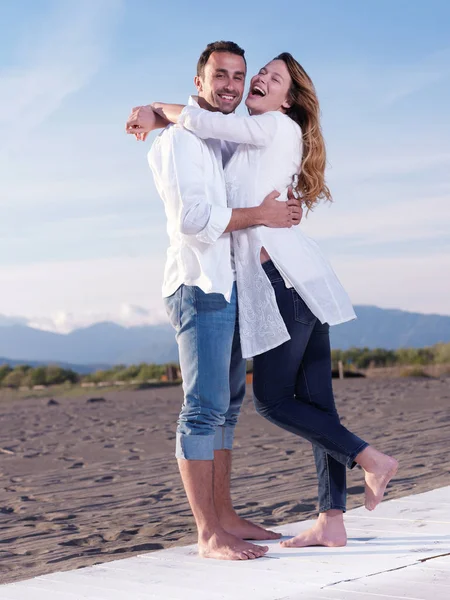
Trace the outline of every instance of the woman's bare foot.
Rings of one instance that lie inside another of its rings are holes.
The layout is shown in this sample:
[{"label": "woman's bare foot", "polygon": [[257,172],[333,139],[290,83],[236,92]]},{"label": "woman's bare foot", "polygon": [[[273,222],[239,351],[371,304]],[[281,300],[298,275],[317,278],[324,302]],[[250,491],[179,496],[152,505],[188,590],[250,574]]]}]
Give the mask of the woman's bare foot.
[{"label": "woman's bare foot", "polygon": [[381,452],[370,446],[368,446],[357,456],[355,460],[365,470],[365,507],[370,511],[374,510],[381,501],[384,495],[387,485],[397,472],[398,468],[398,464],[397,460]]},{"label": "woman's bare foot", "polygon": [[265,555],[269,547],[252,544],[241,539],[222,530],[222,531],[212,533],[211,535],[205,535],[199,536],[198,547],[200,556],[206,558],[210,558],[222,560],[247,560],[259,558]]},{"label": "woman's bare foot", "polygon": [[317,546],[338,547],[345,546],[347,542],[347,536],[343,518],[343,511],[331,510],[320,514],[318,519],[312,528],[300,533],[296,536],[288,540],[280,542],[280,546],[288,548],[297,547]]},{"label": "woman's bare foot", "polygon": [[272,540],[281,538],[281,534],[266,529],[245,519],[240,517],[235,512],[233,515],[229,515],[220,519],[222,527],[229,533],[241,539],[248,540]]}]

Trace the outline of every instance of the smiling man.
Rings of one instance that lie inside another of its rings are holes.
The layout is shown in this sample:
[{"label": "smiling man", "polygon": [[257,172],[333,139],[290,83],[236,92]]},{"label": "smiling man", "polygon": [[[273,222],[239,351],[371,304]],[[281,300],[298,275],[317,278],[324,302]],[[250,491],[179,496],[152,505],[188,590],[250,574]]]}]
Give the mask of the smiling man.
[{"label": "smiling man", "polygon": [[[244,541],[279,538],[278,534],[266,530],[238,516],[233,507],[230,492],[231,455],[235,427],[245,393],[246,364],[242,357],[240,344],[235,276],[230,232],[258,225],[273,227],[287,227],[299,223],[301,216],[300,203],[294,200],[288,203],[276,201],[277,192],[269,194],[258,207],[235,209],[228,208],[223,169],[235,150],[236,145],[211,139],[203,140],[179,126],[173,125],[165,128],[153,144],[148,156],[156,186],[165,206],[170,243],[167,255],[163,288],[164,301],[171,322],[176,331],[183,380],[184,400],[178,423],[176,454],[183,483],[197,524],[199,551],[202,556],[221,559],[246,560],[263,556],[269,548]],[[194,81],[198,92],[198,99],[190,98],[188,103],[210,111],[232,113],[241,102],[245,85],[246,63],[243,50],[234,42],[216,42],[209,45],[200,56]],[[138,139],[145,139],[149,131],[167,124],[156,115],[150,107],[135,108],[127,122],[127,132],[135,134]]]}]

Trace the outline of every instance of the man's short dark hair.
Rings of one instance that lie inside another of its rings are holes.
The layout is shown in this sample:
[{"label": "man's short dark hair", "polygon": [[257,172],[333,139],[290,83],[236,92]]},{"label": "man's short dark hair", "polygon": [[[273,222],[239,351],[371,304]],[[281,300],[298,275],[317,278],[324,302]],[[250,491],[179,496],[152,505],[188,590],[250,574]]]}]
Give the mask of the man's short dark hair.
[{"label": "man's short dark hair", "polygon": [[242,57],[246,66],[245,52],[242,48],[235,43],[230,41],[217,41],[207,45],[207,46],[200,56],[197,65],[197,76],[202,77],[204,74],[204,68],[210,57],[213,52],[225,52],[237,55]]}]

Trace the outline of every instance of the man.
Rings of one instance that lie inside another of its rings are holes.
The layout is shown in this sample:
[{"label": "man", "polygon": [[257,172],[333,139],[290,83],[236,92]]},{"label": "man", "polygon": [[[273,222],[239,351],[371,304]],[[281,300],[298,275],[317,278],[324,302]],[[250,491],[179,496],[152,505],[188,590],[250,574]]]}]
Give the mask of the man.
[{"label": "man", "polygon": [[[163,293],[169,317],[176,331],[185,398],[178,423],[176,456],[184,486],[197,524],[199,553],[204,557],[239,560],[258,558],[265,554],[269,548],[244,541],[274,539],[280,536],[239,517],[232,506],[230,491],[231,455],[234,431],[245,392],[245,363],[241,354],[237,316],[237,300],[232,261],[231,232],[253,226],[286,227],[299,223],[301,216],[300,203],[293,199],[287,203],[276,201],[277,191],[267,196],[259,207],[240,209],[227,208],[223,168],[233,152],[233,145],[215,140],[202,140],[179,126],[170,126],[156,139],[149,154],[149,161],[158,191],[165,204],[170,242],[164,280]],[[194,81],[198,92],[198,107],[227,114],[233,112],[241,101],[245,84],[246,64],[243,50],[232,42],[218,42],[208,45],[200,57]],[[148,106],[134,109],[127,123],[127,132],[135,134],[138,139],[145,139],[149,131],[165,124]],[[192,97],[189,104],[197,104]]]}]

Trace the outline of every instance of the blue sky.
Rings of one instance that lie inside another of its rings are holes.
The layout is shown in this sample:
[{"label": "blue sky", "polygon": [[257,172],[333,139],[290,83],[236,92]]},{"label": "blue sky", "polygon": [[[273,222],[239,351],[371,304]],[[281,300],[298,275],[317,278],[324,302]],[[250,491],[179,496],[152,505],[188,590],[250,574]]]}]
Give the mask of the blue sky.
[{"label": "blue sky", "polygon": [[232,39],[246,49],[250,75],[281,51],[288,50],[302,63],[315,82],[321,103],[329,163],[328,180],[336,202],[319,207],[304,222],[305,231],[320,243],[355,302],[432,313],[450,314],[450,49],[450,5],[446,2],[409,0],[285,2],[258,2],[196,3],[131,0],[22,0],[0,6],[0,287],[0,315],[22,316],[36,326],[62,331],[109,317],[126,325],[164,320],[160,289],[167,240],[163,207],[156,193],[146,159],[151,140],[141,145],[123,133],[124,123],[132,106],[158,100],[184,102],[192,91],[196,60],[206,44],[217,39]]}]

